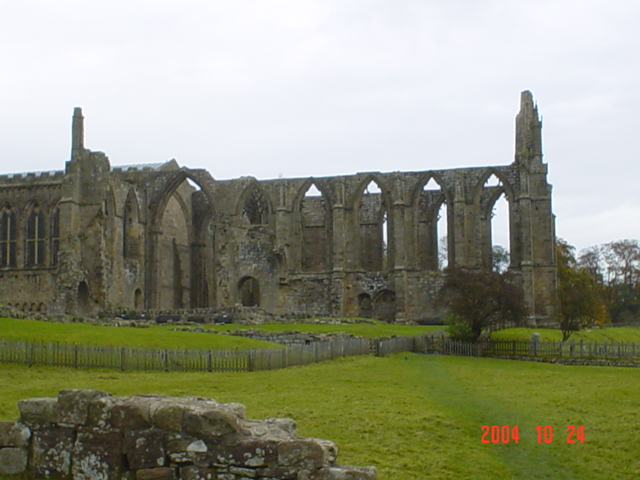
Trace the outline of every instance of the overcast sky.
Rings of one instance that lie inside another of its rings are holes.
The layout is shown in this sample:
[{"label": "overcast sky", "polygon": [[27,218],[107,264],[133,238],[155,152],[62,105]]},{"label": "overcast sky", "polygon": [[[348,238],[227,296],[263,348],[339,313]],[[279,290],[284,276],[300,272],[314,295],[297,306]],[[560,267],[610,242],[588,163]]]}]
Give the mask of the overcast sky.
[{"label": "overcast sky", "polygon": [[637,142],[640,129],[640,1],[636,0],[359,0],[283,1],[271,0],[181,1],[0,0],[0,172],[14,172],[62,169],[69,156],[72,107],[84,108],[86,148],[107,152],[112,164],[151,163],[176,158],[181,165],[207,168],[217,180],[249,175],[259,178],[327,176],[368,171],[412,171],[512,163],[514,153],[514,122],[522,90],[532,90],[544,120],[543,143],[553,187],[557,234],[580,248],[619,239],[640,237],[640,155]]}]

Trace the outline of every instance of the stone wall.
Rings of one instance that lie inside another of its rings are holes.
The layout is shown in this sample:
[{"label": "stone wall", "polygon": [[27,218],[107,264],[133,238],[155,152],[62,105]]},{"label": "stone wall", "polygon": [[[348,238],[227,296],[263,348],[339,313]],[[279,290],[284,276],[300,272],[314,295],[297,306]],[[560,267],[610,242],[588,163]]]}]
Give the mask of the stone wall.
[{"label": "stone wall", "polygon": [[222,404],[210,399],[195,397],[171,397],[156,395],[141,395],[118,397],[96,390],[61,390],[56,398],[35,398],[19,401],[20,418],[16,423],[0,422],[0,476],[86,480],[128,479],[133,480],[251,480],[375,480],[375,468],[342,466],[336,465],[337,447],[332,441],[297,437],[294,420],[280,418],[257,420],[246,419],[244,406],[236,403]]}]

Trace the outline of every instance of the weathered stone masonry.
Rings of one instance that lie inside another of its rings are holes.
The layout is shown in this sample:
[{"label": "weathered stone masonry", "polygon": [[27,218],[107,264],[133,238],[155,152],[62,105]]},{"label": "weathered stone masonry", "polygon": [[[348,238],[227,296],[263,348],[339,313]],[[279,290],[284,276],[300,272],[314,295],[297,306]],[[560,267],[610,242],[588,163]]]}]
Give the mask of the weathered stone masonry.
[{"label": "weathered stone masonry", "polygon": [[267,419],[263,421],[245,419],[245,406],[236,403],[222,404],[206,398],[147,395],[115,397],[98,390],[61,390],[56,398],[35,398],[19,401],[20,418],[16,423],[0,422],[0,475],[81,480],[252,480],[376,480],[375,468],[342,466],[336,465],[337,447],[332,441],[297,437],[293,420],[284,418]]},{"label": "weathered stone masonry", "polygon": [[[414,320],[438,315],[432,300],[442,281],[439,258],[438,238],[447,235],[447,264],[478,268],[492,265],[491,218],[495,202],[504,194],[509,206],[511,269],[523,285],[531,319],[547,319],[553,301],[556,278],[554,218],[546,164],[542,162],[541,123],[530,92],[523,92],[516,122],[515,160],[510,165],[415,172],[367,173],[336,177],[260,180],[250,177],[217,181],[205,170],[180,167],[175,160],[157,164],[112,167],[106,155],[84,148],[84,120],[80,109],[74,110],[71,157],[63,171],[0,176],[0,300],[20,309],[53,313],[74,312],[89,314],[115,307],[137,309],[227,308],[235,305],[258,306],[273,314],[376,317],[391,320]],[[447,215],[447,232],[438,232],[438,215]]]}]

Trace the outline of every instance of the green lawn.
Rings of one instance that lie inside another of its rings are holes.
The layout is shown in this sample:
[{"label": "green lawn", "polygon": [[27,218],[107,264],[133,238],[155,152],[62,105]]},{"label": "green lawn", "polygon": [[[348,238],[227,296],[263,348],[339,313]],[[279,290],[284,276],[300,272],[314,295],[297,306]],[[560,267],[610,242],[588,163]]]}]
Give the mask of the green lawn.
[{"label": "green lawn", "polygon": [[[614,328],[592,329],[587,329],[573,333],[569,341],[579,342],[582,340],[586,342],[621,342],[640,343],[640,328],[622,327]],[[541,341],[560,341],[562,338],[562,331],[555,329],[533,328],[512,328],[510,329],[500,330],[492,333],[492,338],[499,340],[530,340],[532,334],[535,332],[539,333]]]},{"label": "green lawn", "polygon": [[[146,328],[99,326],[81,323],[60,323],[30,320],[0,318],[0,338],[45,341],[49,342],[88,343],[104,345],[133,346],[144,346],[156,348],[195,348],[218,349],[282,348],[274,343],[253,340],[242,337],[206,333],[174,331],[175,326],[167,325],[156,325]],[[443,330],[443,327],[399,325],[377,322],[371,323],[321,324],[218,325],[207,325],[202,327],[215,331],[229,331],[252,328],[273,332],[289,331],[294,330],[313,333],[327,333],[336,332],[371,338],[399,335],[411,336]]]},{"label": "green lawn", "polygon": [[[640,376],[637,369],[598,367],[576,367],[490,359],[401,354],[388,357],[358,357],[281,370],[244,373],[153,373],[77,370],[57,368],[0,365],[0,420],[14,420],[17,415],[16,401],[35,396],[54,396],[60,388],[100,388],[116,394],[155,393],[208,396],[220,401],[236,401],[247,405],[249,416],[255,418],[282,416],[295,418],[301,435],[332,439],[340,447],[340,463],[377,466],[380,480],[455,479],[491,480],[502,479],[524,480],[553,479],[626,480],[640,478],[638,393],[640,389]],[[521,439],[518,444],[482,444],[482,425],[519,425]],[[567,444],[567,425],[585,425],[586,443]],[[537,444],[536,425],[554,427],[553,443]]]},{"label": "green lawn", "polygon": [[263,348],[282,348],[273,343],[226,335],[218,335],[207,333],[185,332],[174,331],[171,326],[152,326],[148,328],[142,328],[99,326],[81,323],[60,323],[30,320],[0,318],[0,338],[38,341],[76,343],[81,344],[89,343],[100,345],[139,346],[158,348],[240,349]]}]

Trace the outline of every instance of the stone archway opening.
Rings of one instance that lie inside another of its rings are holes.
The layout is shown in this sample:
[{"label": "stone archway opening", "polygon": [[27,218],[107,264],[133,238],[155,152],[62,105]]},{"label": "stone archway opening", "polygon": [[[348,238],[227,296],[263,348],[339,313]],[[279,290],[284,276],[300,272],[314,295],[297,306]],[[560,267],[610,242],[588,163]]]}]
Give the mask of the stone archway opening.
[{"label": "stone archway opening", "polygon": [[78,284],[77,291],[77,310],[79,315],[88,316],[91,312],[91,299],[90,294],[89,287],[86,281],[82,281]]},{"label": "stone archway opening", "polygon": [[418,246],[417,257],[420,268],[437,271],[445,269],[449,265],[448,232],[448,208],[445,195],[441,186],[432,176],[423,186],[418,197],[417,214],[417,238]]},{"label": "stone archway opening", "polygon": [[143,297],[142,292],[140,288],[137,288],[134,293],[134,306],[135,310],[141,310],[143,307]]},{"label": "stone archway opening", "polygon": [[390,290],[382,290],[375,295],[373,299],[373,317],[380,320],[391,323],[395,321],[396,317],[396,293]]},{"label": "stone archway opening", "polygon": [[260,287],[259,282],[256,278],[249,276],[242,278],[239,283],[238,287],[241,304],[248,307],[260,306]]},{"label": "stone archway opening", "polygon": [[372,318],[373,314],[373,307],[372,300],[370,295],[366,293],[363,293],[358,296],[359,312],[359,316],[362,318]]},{"label": "stone archway opening", "polygon": [[503,273],[509,268],[511,259],[510,224],[509,204],[504,187],[501,180],[493,173],[486,181],[484,185],[484,189],[493,190],[491,197],[492,201],[489,207],[490,209],[488,223],[489,236],[488,241],[490,248],[490,261],[491,267],[495,272]]}]

